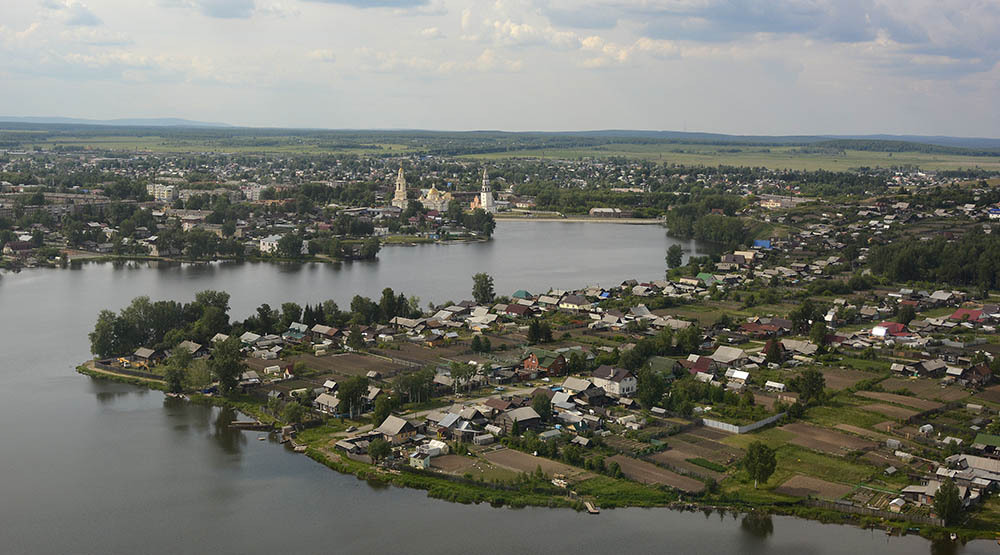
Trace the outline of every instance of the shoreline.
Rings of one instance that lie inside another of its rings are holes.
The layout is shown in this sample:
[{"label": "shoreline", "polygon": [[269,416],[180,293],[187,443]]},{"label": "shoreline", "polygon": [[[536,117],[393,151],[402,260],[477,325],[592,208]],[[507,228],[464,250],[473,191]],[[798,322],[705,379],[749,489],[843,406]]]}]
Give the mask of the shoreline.
[{"label": "shoreline", "polygon": [[[495,484],[429,471],[419,471],[403,465],[402,470],[385,468],[346,457],[332,449],[325,449],[314,440],[299,440],[307,448],[302,454],[336,472],[379,484],[426,491],[430,498],[465,504],[489,503],[493,507],[520,508],[524,507],[563,508],[586,513],[585,500],[594,501],[601,509],[630,508],[662,508],[672,510],[707,510],[742,513],[758,512],[767,515],[783,515],[830,524],[846,524],[872,530],[884,530],[887,534],[900,536],[914,534],[930,541],[947,539],[950,533],[956,533],[962,542],[994,539],[996,534],[982,530],[922,525],[913,533],[914,523],[906,520],[894,521],[808,506],[800,501],[761,504],[738,499],[699,500],[672,488],[665,490],[636,483],[649,490],[647,494],[674,497],[670,500],[602,499],[600,493],[578,495],[570,490],[564,496],[558,491],[519,490]],[[183,396],[187,402],[231,409],[273,426],[275,434],[282,424],[271,416],[260,412],[257,406],[219,396],[207,396],[196,393]],[[165,382],[115,373],[94,368],[92,360],[76,367],[76,372],[97,379],[103,379],[166,392]]]},{"label": "shoreline", "polygon": [[617,224],[640,225],[662,225],[664,220],[651,218],[593,218],[585,216],[569,216],[565,217],[547,216],[498,216],[495,220],[496,222],[513,221],[543,222],[584,223],[600,223]]}]

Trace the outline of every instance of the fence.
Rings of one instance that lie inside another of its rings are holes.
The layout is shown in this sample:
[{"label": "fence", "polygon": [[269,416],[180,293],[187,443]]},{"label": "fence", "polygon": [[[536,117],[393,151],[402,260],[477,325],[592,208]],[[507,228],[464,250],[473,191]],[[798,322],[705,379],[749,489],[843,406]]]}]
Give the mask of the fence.
[{"label": "fence", "polygon": [[743,434],[756,430],[771,424],[779,420],[784,417],[786,413],[781,413],[753,423],[742,426],[738,426],[724,422],[703,418],[702,423],[705,427],[716,429],[730,433]]},{"label": "fence", "polygon": [[891,520],[904,520],[912,522],[942,527],[945,525],[943,519],[919,515],[910,515],[903,513],[898,513],[858,506],[850,504],[811,499],[807,499],[802,502],[807,506],[836,511],[869,516],[873,516]]},{"label": "fence", "polygon": [[103,361],[94,361],[94,366],[99,369],[118,374],[126,375],[141,378],[159,380],[163,380],[162,376],[150,373],[136,371],[119,367],[112,366]]}]

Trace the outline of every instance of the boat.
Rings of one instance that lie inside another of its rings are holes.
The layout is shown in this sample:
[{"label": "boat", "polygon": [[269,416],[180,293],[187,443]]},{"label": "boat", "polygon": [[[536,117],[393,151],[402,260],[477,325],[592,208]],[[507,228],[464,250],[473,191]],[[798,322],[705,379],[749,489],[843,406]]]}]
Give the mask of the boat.
[{"label": "boat", "polygon": [[951,533],[950,536],[951,541],[956,541],[958,538],[957,534],[953,533]]},{"label": "boat", "polygon": [[262,435],[261,435],[256,438],[260,441],[264,441],[266,440],[266,436]]},{"label": "boat", "polygon": [[598,514],[600,513],[599,509],[594,506],[590,501],[585,502],[585,503],[588,513],[593,514]]}]

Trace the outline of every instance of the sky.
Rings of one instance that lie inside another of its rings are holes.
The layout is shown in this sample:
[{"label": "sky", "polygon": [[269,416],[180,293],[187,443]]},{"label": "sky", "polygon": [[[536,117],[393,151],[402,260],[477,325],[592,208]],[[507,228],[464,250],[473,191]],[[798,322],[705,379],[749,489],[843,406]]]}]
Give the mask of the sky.
[{"label": "sky", "polygon": [[1000,137],[1000,0],[500,0],[496,2],[433,0],[0,0],[0,115],[98,118],[176,117],[249,126],[329,128],[380,128],[540,130],[646,129],[751,134],[858,134],[881,133]]}]

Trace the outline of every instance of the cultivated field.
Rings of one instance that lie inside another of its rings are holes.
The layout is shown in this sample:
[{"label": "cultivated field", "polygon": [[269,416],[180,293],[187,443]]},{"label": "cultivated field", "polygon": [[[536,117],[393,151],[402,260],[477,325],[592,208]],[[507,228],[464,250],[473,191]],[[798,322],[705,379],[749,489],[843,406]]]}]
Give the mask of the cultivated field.
[{"label": "cultivated field", "polygon": [[862,391],[856,395],[870,399],[888,402],[918,409],[922,411],[933,410],[943,407],[944,404],[919,398],[882,392]]},{"label": "cultivated field", "polygon": [[866,379],[872,378],[873,374],[856,370],[824,367],[820,369],[823,374],[826,381],[826,387],[837,391],[849,388],[859,382]]},{"label": "cultivated field", "polygon": [[843,454],[847,451],[870,449],[877,445],[871,441],[832,430],[821,428],[807,424],[797,422],[780,427],[779,429],[795,434],[790,443],[814,450],[834,454]]},{"label": "cultivated field", "polygon": [[832,500],[840,499],[855,489],[851,486],[829,482],[818,478],[801,475],[795,475],[774,490],[775,491],[782,494],[797,497],[807,497],[811,496]]},{"label": "cultivated field", "polygon": [[664,484],[686,492],[693,493],[702,491],[705,487],[702,482],[676,473],[647,462],[623,456],[619,455],[607,459],[619,464],[623,473],[630,479],[645,484]]},{"label": "cultivated field", "polygon": [[502,448],[498,450],[485,452],[481,455],[493,464],[519,472],[533,472],[540,466],[543,472],[549,475],[562,474],[573,480],[581,480],[593,477],[593,474],[578,468],[540,457],[535,456],[515,450]]},{"label": "cultivated field", "polygon": [[[905,388],[919,397],[925,399],[939,399],[946,402],[954,401],[967,397],[969,393],[960,387],[953,385],[942,388],[937,380],[927,379],[914,379],[893,377],[885,380],[880,384],[887,390],[892,391]],[[998,393],[997,402],[1000,402],[1000,388],[998,388]]]},{"label": "cultivated field", "polygon": [[705,458],[692,452],[678,448],[671,448],[648,457],[648,459],[655,462],[678,470],[687,474],[691,474],[720,481],[726,477],[724,473],[719,472],[688,462],[687,459],[700,458]]},{"label": "cultivated field", "polygon": [[309,368],[326,374],[330,374],[341,377],[363,376],[372,370],[378,371],[384,377],[394,376],[406,367],[394,363],[383,358],[353,353],[348,353],[318,357],[311,355],[300,355],[290,358],[289,362],[293,363],[301,361]]},{"label": "cultivated field", "polygon": [[920,413],[918,411],[885,404],[876,404],[878,403],[861,406],[860,408],[867,411],[873,412],[901,420],[906,420]]}]

